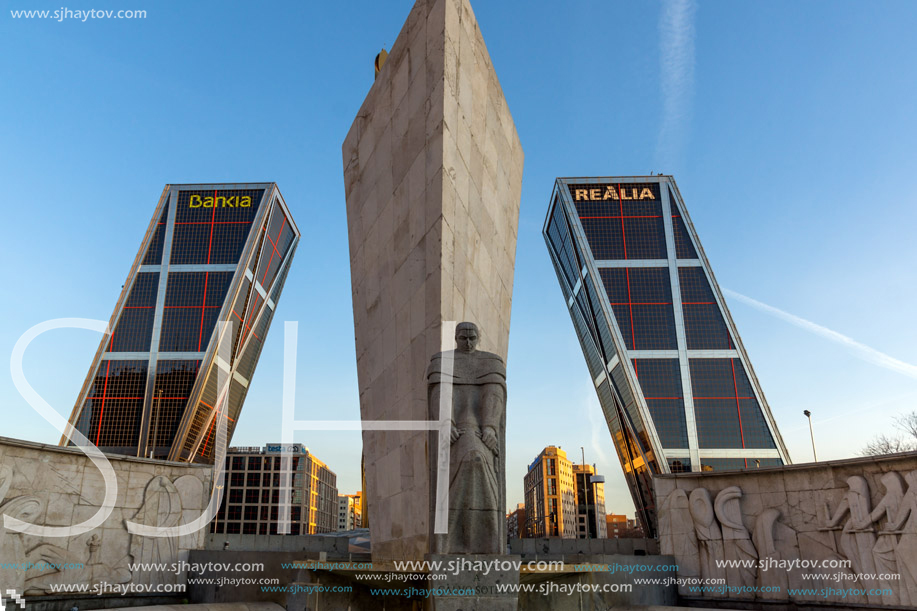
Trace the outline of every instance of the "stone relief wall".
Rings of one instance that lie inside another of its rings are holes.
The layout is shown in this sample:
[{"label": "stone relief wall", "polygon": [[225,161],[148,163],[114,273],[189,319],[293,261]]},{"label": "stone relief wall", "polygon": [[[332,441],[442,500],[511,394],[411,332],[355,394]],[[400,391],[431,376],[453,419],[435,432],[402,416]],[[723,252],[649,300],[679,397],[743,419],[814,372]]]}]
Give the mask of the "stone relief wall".
[{"label": "stone relief wall", "polygon": [[[701,594],[683,585],[678,588],[681,595],[695,597],[859,603],[895,609],[917,606],[917,452],[880,458],[858,459],[736,472],[684,474],[658,477],[655,485],[659,508],[660,553],[676,556],[680,578],[723,579],[731,591],[711,591]],[[816,590],[817,594],[789,593],[790,588]],[[870,592],[889,589],[891,593]]]},{"label": "stone relief wall", "polygon": [[[185,575],[172,572],[131,571],[129,564],[187,560],[189,550],[203,547],[206,530],[178,538],[141,537],[127,532],[125,520],[156,526],[175,526],[192,521],[202,513],[209,499],[211,467],[170,463],[108,455],[117,477],[118,491],[115,509],[101,527],[87,533],[65,538],[36,536],[8,530],[0,519],[0,558],[7,566],[0,566],[0,586],[31,596],[47,594],[60,585],[140,583],[184,583]],[[105,495],[102,475],[90,460],[77,450],[0,438],[0,514],[42,526],[70,526],[84,521],[97,512]],[[44,564],[69,568],[47,568]]]}]

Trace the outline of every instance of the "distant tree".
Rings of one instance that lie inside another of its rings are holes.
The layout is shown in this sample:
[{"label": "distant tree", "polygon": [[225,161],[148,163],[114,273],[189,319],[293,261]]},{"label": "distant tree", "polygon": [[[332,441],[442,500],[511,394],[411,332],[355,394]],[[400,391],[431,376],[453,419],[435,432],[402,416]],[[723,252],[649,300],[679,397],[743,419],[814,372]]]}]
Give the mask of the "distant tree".
[{"label": "distant tree", "polygon": [[862,456],[872,456],[913,451],[917,450],[917,411],[913,411],[907,414],[894,418],[894,426],[898,433],[892,436],[881,434],[874,437],[861,451]]}]

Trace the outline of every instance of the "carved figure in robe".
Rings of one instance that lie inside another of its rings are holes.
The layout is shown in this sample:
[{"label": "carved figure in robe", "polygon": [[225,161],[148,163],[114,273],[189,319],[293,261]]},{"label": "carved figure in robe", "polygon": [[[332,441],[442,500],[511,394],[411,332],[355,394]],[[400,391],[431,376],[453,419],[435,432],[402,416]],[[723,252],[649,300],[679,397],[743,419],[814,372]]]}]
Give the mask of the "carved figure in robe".
[{"label": "carved figure in robe", "polygon": [[[150,480],[145,489],[143,503],[131,521],[141,524],[163,527],[174,527],[180,523],[182,516],[182,506],[179,492],[168,477],[159,475]],[[171,563],[177,560],[176,537],[147,537],[131,533],[130,553],[134,563]],[[176,579],[175,571],[161,571],[157,572],[140,572],[132,577],[134,583],[174,583]]]},{"label": "carved figure in robe", "polygon": [[[848,512],[849,516],[843,527],[840,542],[842,552],[850,562],[855,574],[873,576],[876,572],[875,562],[872,551],[876,543],[876,535],[872,528],[864,529],[858,528],[857,524],[869,524],[870,506],[870,495],[867,480],[861,476],[851,476],[847,478],[848,491],[826,524],[828,529],[837,528]],[[863,588],[869,590],[877,587],[874,577],[866,577],[859,580]],[[867,594],[868,603],[875,604],[881,603],[881,595]]]},{"label": "carved figure in robe", "polygon": [[[741,489],[737,486],[730,486],[719,492],[715,501],[715,512],[721,526],[726,561],[735,561],[732,566],[727,566],[726,571],[728,584],[754,587],[756,580],[756,566],[758,558],[758,553],[751,540],[749,532],[743,524],[739,499],[743,496]],[[752,566],[736,566],[740,564],[748,564],[749,560],[753,562]]]},{"label": "carved figure in robe", "polygon": [[[723,542],[721,530],[716,520],[714,508],[708,491],[703,488],[695,488],[689,496],[690,512],[694,522],[695,531],[697,536],[701,576],[705,579],[726,579],[725,569],[722,564],[725,559]],[[711,594],[716,597],[721,594]]]},{"label": "carved figure in robe", "polygon": [[[495,354],[477,350],[479,335],[477,326],[469,321],[457,325],[455,338],[457,349],[434,355],[427,370],[428,396],[431,413],[437,413],[441,394],[452,391],[452,419],[450,440],[449,508],[448,533],[443,553],[474,554],[501,554],[505,552],[505,451],[506,371],[502,358]],[[452,389],[443,389],[448,384]]]},{"label": "carved figure in robe", "polygon": [[901,535],[895,549],[896,566],[901,577],[899,584],[894,589],[899,595],[901,606],[913,606],[917,605],[917,554],[917,471],[911,471],[904,476],[908,487],[907,491],[900,503],[897,514],[894,519],[887,523],[885,531],[879,534]]},{"label": "carved figure in robe", "polygon": [[[882,594],[883,605],[898,605],[901,597],[897,593],[900,588],[900,580],[882,579],[882,575],[898,573],[898,569],[895,551],[898,543],[896,534],[886,531],[880,531],[872,552],[875,563],[876,573],[880,575],[878,588],[891,590],[892,594]],[[884,518],[891,524],[897,516],[904,497],[904,484],[900,475],[894,472],[887,472],[879,479],[887,491],[865,521],[855,524],[855,528],[862,530],[868,529]]]}]

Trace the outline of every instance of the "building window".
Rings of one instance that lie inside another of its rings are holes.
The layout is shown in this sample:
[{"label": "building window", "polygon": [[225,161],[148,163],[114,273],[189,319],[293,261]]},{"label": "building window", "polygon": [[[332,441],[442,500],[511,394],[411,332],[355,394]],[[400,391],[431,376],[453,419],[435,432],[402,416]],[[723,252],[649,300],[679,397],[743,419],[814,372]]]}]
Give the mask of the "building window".
[{"label": "building window", "polygon": [[245,503],[250,504],[257,504],[259,500],[260,495],[258,490],[254,489],[250,489],[245,491]]},{"label": "building window", "polygon": [[249,487],[259,487],[261,483],[261,473],[247,473],[246,484]]},{"label": "building window", "polygon": [[249,457],[248,462],[248,470],[253,471],[261,471],[261,457]]},{"label": "building window", "polygon": [[237,488],[230,490],[229,496],[229,503],[241,503],[243,499],[243,491]]}]

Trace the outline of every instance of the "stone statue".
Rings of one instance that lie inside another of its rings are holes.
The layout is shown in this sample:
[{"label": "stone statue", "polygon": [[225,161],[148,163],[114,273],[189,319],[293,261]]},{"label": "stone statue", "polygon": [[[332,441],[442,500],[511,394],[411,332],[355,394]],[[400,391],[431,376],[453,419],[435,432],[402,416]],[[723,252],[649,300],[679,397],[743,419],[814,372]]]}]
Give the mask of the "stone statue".
[{"label": "stone statue", "polygon": [[441,396],[447,397],[451,387],[452,402],[448,498],[449,509],[448,532],[439,552],[457,554],[505,554],[505,433],[506,379],[505,364],[499,355],[476,350],[479,337],[477,325],[469,322],[457,324],[455,339],[458,349],[434,355],[427,370],[428,396],[431,414],[439,414]]}]

